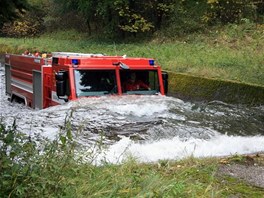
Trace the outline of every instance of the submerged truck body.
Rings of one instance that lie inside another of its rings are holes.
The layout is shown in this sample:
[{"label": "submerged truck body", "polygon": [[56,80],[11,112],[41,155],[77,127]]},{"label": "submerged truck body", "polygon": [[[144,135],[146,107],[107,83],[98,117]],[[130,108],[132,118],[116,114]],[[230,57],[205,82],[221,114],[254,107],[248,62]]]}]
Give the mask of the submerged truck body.
[{"label": "submerged truck body", "polygon": [[[6,93],[10,95],[11,101],[18,100],[23,102],[28,106],[34,108],[41,109],[64,103],[70,100],[75,100],[82,97],[95,97],[104,95],[116,95],[116,96],[133,94],[140,95],[166,95],[168,84],[168,78],[167,74],[161,71],[161,67],[157,65],[154,59],[146,58],[128,58],[125,56],[107,56],[100,54],[89,54],[61,52],[52,53],[52,57],[48,58],[20,55],[6,54],[5,59]],[[126,90],[125,85],[133,72],[136,76],[139,82],[146,85],[132,90]]]}]

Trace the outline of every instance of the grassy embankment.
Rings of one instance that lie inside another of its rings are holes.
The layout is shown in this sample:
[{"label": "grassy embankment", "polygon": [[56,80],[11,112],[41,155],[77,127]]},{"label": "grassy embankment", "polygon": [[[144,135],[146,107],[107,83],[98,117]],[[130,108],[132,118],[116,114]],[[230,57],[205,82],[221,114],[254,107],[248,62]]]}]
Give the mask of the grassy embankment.
[{"label": "grassy embankment", "polygon": [[[15,125],[7,127],[0,122],[0,138],[1,142],[0,153],[0,196],[3,197],[263,197],[264,193],[264,189],[251,186],[240,180],[224,175],[218,171],[219,166],[237,163],[244,164],[248,164],[248,157],[236,156],[224,159],[214,158],[198,159],[190,158],[179,161],[168,161],[164,160],[157,163],[142,164],[131,158],[119,165],[115,165],[104,162],[102,166],[95,166],[91,163],[94,159],[93,149],[86,150],[85,159],[91,159],[83,162],[82,158],[77,159],[74,155],[75,144],[71,137],[71,127],[69,123],[65,123],[66,127],[61,134],[58,140],[51,142],[41,143],[42,151],[41,152],[35,142],[21,134],[17,131]],[[249,161],[251,165],[255,164],[264,165],[264,158],[258,157]]]},{"label": "grassy embankment", "polygon": [[162,67],[167,70],[199,76],[236,81],[261,85],[264,85],[264,25],[259,25],[245,24],[240,26],[234,25],[212,29],[206,33],[189,35],[172,39],[163,38],[162,35],[148,41],[137,41],[126,43],[117,43],[110,41],[102,41],[89,39],[84,35],[72,31],[48,34],[42,36],[34,39],[22,39],[0,38],[0,53],[10,52],[15,53],[22,53],[27,48],[32,50],[37,49],[41,51],[62,51],[92,53],[102,53],[110,55],[120,55],[127,54],[128,56],[151,57],[155,58]]}]

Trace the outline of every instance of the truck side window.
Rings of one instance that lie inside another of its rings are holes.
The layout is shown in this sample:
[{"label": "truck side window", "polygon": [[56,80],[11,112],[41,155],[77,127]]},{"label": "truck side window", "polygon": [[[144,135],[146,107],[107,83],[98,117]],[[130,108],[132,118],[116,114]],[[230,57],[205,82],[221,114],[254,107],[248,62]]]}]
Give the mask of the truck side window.
[{"label": "truck side window", "polygon": [[115,71],[113,70],[75,70],[75,77],[76,93],[78,97],[81,96],[92,96],[109,94],[113,94],[117,93],[117,89]]},{"label": "truck side window", "polygon": [[132,94],[157,94],[159,91],[158,78],[157,71],[151,70],[145,71],[147,70],[132,70],[126,71],[124,70],[120,72],[122,88],[123,93]]}]

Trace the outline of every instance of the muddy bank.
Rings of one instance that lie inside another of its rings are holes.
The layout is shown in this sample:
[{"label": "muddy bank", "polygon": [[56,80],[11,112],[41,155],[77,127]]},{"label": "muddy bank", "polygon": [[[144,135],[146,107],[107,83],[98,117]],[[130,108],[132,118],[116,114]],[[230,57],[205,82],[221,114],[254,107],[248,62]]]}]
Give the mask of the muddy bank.
[{"label": "muddy bank", "polygon": [[167,72],[169,73],[169,95],[176,96],[176,97],[184,100],[205,101],[210,101],[217,100],[225,102],[231,104],[239,104],[260,105],[264,105],[264,86],[241,83],[231,81],[227,81],[207,78],[202,77],[198,77],[190,75],[171,72]]}]

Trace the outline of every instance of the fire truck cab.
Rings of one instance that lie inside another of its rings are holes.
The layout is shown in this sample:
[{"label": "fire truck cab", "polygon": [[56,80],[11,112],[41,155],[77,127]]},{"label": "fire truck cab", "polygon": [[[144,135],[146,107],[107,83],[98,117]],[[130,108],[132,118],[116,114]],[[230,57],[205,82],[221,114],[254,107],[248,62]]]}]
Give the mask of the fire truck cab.
[{"label": "fire truck cab", "polygon": [[[75,100],[82,97],[93,97],[111,95],[155,95],[159,94],[164,95],[167,93],[168,85],[168,76],[166,72],[162,72],[160,66],[156,64],[155,59],[145,58],[128,58],[125,56],[108,56],[101,54],[90,54],[62,52],[53,52],[51,58],[44,58],[20,55],[6,54],[5,59],[6,93],[10,95],[10,101],[17,100],[23,101],[27,106],[34,108],[41,109],[65,103],[70,100]],[[131,75],[134,78],[133,83],[139,83],[128,90],[126,85],[131,81]]]}]

